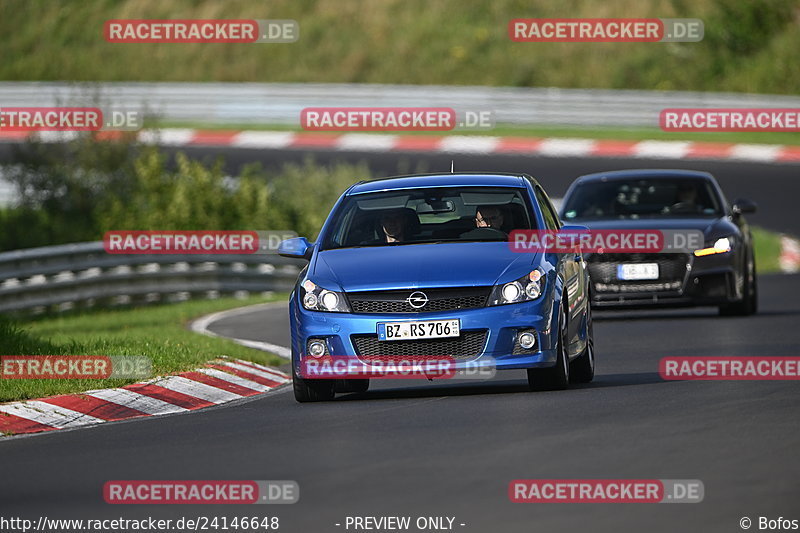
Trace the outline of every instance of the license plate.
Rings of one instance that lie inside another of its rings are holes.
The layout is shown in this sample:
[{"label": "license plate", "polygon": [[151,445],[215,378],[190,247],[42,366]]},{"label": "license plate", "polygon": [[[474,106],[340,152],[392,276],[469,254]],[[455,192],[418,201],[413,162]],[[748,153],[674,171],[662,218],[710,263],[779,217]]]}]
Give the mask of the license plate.
[{"label": "license plate", "polygon": [[425,339],[455,337],[460,335],[460,319],[450,319],[448,320],[401,322],[378,323],[378,341],[404,340]]},{"label": "license plate", "polygon": [[659,268],[657,263],[634,263],[632,264],[621,264],[617,266],[617,277],[621,280],[656,280],[659,276]]}]

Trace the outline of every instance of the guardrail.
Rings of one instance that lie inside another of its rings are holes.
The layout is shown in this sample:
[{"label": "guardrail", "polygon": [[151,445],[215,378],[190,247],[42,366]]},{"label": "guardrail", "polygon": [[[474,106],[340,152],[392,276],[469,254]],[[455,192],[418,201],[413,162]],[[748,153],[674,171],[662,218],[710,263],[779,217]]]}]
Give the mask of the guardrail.
[{"label": "guardrail", "polygon": [[663,108],[744,107],[800,108],[800,97],[795,96],[697,92],[460,86],[441,86],[345,84],[193,83],[115,83],[3,82],[0,86],[0,107],[76,105],[106,105],[124,107],[156,114],[166,121],[188,121],[212,124],[277,124],[298,125],[301,109],[312,106],[452,107],[458,110],[493,109],[497,123],[528,125],[615,126],[657,127],[659,113]]},{"label": "guardrail", "polygon": [[75,308],[154,303],[165,301],[180,301],[192,298],[214,298],[223,295],[241,295],[274,291],[290,291],[304,262],[282,257],[276,254],[172,255],[106,254],[102,242],[87,242],[0,253],[0,312],[35,311],[62,311]]}]

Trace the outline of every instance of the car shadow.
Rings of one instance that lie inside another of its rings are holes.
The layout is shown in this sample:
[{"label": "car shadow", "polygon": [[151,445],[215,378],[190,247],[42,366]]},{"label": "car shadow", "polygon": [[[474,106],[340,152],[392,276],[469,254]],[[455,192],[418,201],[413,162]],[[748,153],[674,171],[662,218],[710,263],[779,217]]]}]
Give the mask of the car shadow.
[{"label": "car shadow", "polygon": [[412,399],[438,397],[529,393],[530,394],[567,394],[581,390],[670,383],[671,381],[663,380],[657,372],[646,372],[644,373],[609,374],[598,375],[593,382],[586,384],[570,384],[569,389],[561,391],[552,391],[532,392],[528,389],[527,382],[523,379],[507,379],[465,383],[429,384],[422,385],[414,381],[409,381],[409,385],[373,390],[362,393],[350,393],[337,395],[336,401],[356,401],[394,399]]}]

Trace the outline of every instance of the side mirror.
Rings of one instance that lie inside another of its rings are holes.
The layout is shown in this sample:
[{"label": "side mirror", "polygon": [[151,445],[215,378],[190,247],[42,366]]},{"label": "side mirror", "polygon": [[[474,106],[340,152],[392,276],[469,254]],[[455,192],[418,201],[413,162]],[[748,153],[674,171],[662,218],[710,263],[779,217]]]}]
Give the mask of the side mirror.
[{"label": "side mirror", "polygon": [[[563,232],[586,234],[591,231],[589,227],[582,225],[572,224],[570,225],[565,225],[558,231]],[[575,251],[575,258],[579,261],[583,262],[583,253],[579,247]]]},{"label": "side mirror", "polygon": [[757,204],[752,201],[747,199],[739,198],[734,201],[732,207],[732,211],[734,215],[739,215],[744,214],[755,213],[757,209]]},{"label": "side mirror", "polygon": [[590,230],[591,229],[586,226],[582,225],[563,225],[560,231],[566,231],[586,233],[590,231]]},{"label": "side mirror", "polygon": [[305,237],[297,237],[282,241],[278,248],[278,254],[283,257],[310,260],[314,247]]}]

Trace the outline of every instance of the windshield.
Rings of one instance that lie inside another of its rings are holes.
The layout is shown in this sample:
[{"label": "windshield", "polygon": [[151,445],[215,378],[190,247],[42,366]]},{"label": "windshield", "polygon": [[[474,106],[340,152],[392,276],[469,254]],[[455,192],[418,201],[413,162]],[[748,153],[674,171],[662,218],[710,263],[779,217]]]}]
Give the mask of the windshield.
[{"label": "windshield", "polygon": [[346,198],[334,215],[333,224],[327,233],[321,249],[331,249],[348,247],[385,246],[439,242],[498,241],[507,240],[509,232],[516,229],[532,229],[530,213],[521,190],[512,188],[468,187],[413,189],[355,195]]},{"label": "windshield", "polygon": [[684,178],[666,179],[640,179],[598,181],[590,182],[577,186],[565,201],[562,211],[564,220],[603,219],[626,219],[698,216],[722,216],[720,202],[710,182],[703,179],[688,179]]}]

